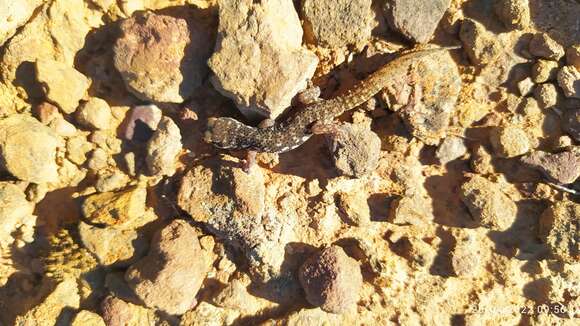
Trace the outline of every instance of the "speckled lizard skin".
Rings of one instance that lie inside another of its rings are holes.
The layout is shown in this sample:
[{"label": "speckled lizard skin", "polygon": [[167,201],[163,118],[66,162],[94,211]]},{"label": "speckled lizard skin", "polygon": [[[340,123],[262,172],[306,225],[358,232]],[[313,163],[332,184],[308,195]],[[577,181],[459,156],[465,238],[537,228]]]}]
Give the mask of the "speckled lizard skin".
[{"label": "speckled lizard skin", "polygon": [[307,141],[313,134],[311,128],[314,123],[328,123],[341,114],[362,104],[378,93],[392,82],[394,70],[409,66],[418,60],[435,52],[456,49],[457,47],[434,48],[408,52],[388,63],[362,81],[358,82],[353,88],[344,94],[334,98],[309,105],[287,119],[275,123],[271,126],[266,128],[259,128],[246,125],[239,121],[228,117],[212,118],[208,119],[208,127],[204,137],[205,141],[223,149],[246,149],[257,152],[280,153],[292,150]]}]

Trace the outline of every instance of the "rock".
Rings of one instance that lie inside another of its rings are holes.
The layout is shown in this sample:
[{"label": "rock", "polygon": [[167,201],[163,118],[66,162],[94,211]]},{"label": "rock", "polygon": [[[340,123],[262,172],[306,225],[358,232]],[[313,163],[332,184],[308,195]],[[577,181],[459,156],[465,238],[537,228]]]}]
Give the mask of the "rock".
[{"label": "rock", "polygon": [[35,9],[42,4],[42,0],[24,0],[17,3],[9,0],[2,0],[0,3],[0,47],[11,37],[13,36],[19,27],[25,24],[32,15]]},{"label": "rock", "polygon": [[236,320],[240,317],[240,312],[235,310],[217,307],[209,303],[203,301],[193,309],[184,314],[181,319],[180,326],[212,325],[230,325],[235,324]]},{"label": "rock", "polygon": [[76,117],[77,122],[86,127],[92,129],[100,129],[102,130],[111,129],[112,114],[111,109],[106,101],[92,96],[89,100],[81,105],[77,112]]},{"label": "rock", "polygon": [[90,170],[94,173],[97,173],[99,171],[108,167],[108,160],[109,158],[107,152],[100,148],[96,148],[92,153],[87,165],[89,169]]},{"label": "rock", "polygon": [[34,108],[34,115],[42,124],[47,125],[54,120],[58,118],[62,118],[62,116],[59,112],[58,107],[54,106],[54,105],[47,102],[42,102]]},{"label": "rock", "polygon": [[580,233],[580,205],[571,201],[563,200],[555,203],[545,210],[540,217],[539,224],[539,235],[543,242],[547,244],[554,256],[566,263],[572,264],[577,263],[580,259],[580,247],[579,243]]},{"label": "rock", "polygon": [[534,97],[539,104],[541,108],[545,109],[552,108],[558,103],[558,93],[557,89],[555,85],[550,83],[546,83],[537,86],[534,90]]},{"label": "rock", "polygon": [[344,0],[333,1],[329,0],[315,1],[317,0],[305,0],[302,4],[302,18],[305,22],[304,26],[306,37],[318,45],[330,48],[337,48],[349,45],[362,45],[370,38],[374,15],[371,9],[372,0],[358,0],[354,1]]},{"label": "rock", "polygon": [[68,138],[66,145],[66,155],[69,160],[74,163],[80,166],[80,165],[84,164],[87,159],[87,155],[93,148],[92,144],[87,141],[85,137],[81,136],[76,137]]},{"label": "rock", "polygon": [[109,154],[116,154],[121,153],[121,148],[122,142],[120,139],[116,138],[114,134],[112,134],[107,131],[99,130],[94,130],[89,137],[89,141],[95,144],[100,148],[104,150]]},{"label": "rock", "polygon": [[110,170],[103,170],[98,172],[97,176],[97,180],[95,183],[95,189],[99,192],[103,193],[118,190],[123,188],[131,181],[129,177],[118,169],[114,169]]},{"label": "rock", "polygon": [[228,308],[233,310],[242,312],[244,314],[253,314],[260,310],[260,306],[257,298],[251,295],[247,290],[248,284],[238,279],[233,279],[228,283],[224,289],[219,292],[213,300],[216,305],[223,308]]},{"label": "rock", "polygon": [[280,321],[285,325],[300,326],[319,325],[341,325],[346,323],[341,319],[342,315],[338,315],[326,312],[319,308],[311,309],[313,308],[304,308],[293,312],[286,316],[281,320],[271,321],[272,325],[273,324]]},{"label": "rock", "polygon": [[559,85],[563,91],[566,97],[580,99],[580,71],[572,66],[564,66],[558,73],[557,80]]},{"label": "rock", "polygon": [[539,33],[534,35],[530,42],[529,46],[529,50],[531,54],[537,57],[556,61],[564,56],[564,48],[554,40],[546,33]]},{"label": "rock", "polygon": [[309,303],[325,311],[333,313],[342,313],[356,305],[363,282],[361,271],[358,262],[346,255],[343,249],[337,246],[331,246],[306,260],[299,270],[299,278]]},{"label": "rock", "polygon": [[13,115],[0,121],[0,168],[8,172],[17,178],[21,180],[37,183],[55,182],[58,179],[56,159],[57,148],[60,144],[60,140],[53,131],[39,122],[35,119],[25,115]]},{"label": "rock", "polygon": [[385,16],[390,26],[407,38],[417,43],[427,43],[433,35],[440,21],[450,4],[450,0],[436,0],[432,1],[414,0],[396,0],[385,2]]},{"label": "rock", "polygon": [[75,136],[78,130],[77,130],[75,126],[66,120],[61,116],[51,121],[48,126],[58,135],[62,137],[71,137]]},{"label": "rock", "polygon": [[80,310],[76,315],[72,321],[71,326],[106,326],[106,325],[102,318],[97,314],[93,312],[86,310]]},{"label": "rock", "polygon": [[482,254],[480,248],[481,244],[478,243],[475,235],[470,232],[465,232],[467,233],[460,237],[456,237],[456,244],[451,254],[451,263],[454,271],[457,276],[460,277],[468,278],[476,276],[481,269],[482,261]]},{"label": "rock", "polygon": [[208,71],[206,61],[211,53],[212,38],[205,28],[194,20],[187,21],[183,19],[146,12],[138,14],[124,21],[121,25],[121,36],[114,45],[114,65],[121,74],[128,90],[144,101],[181,103],[191,96],[194,90],[201,85]]},{"label": "rock", "polygon": [[147,192],[146,188],[139,186],[135,186],[122,191],[93,194],[84,199],[81,208],[83,216],[91,223],[112,226],[123,227],[127,229],[134,228],[143,225],[148,222],[142,219],[145,214],[145,209]]},{"label": "rock", "polygon": [[148,255],[130,267],[125,274],[126,281],[146,306],[160,310],[170,314],[182,314],[194,306],[196,301],[195,296],[200,288],[209,268],[201,258],[202,252],[195,229],[186,222],[181,220],[175,220],[156,234],[151,243],[151,248]]},{"label": "rock", "polygon": [[153,326],[157,325],[157,319],[155,315],[155,311],[127,302],[110,295],[105,298],[101,303],[102,317],[107,326],[125,326],[134,325]]},{"label": "rock", "polygon": [[370,221],[370,209],[367,201],[369,196],[363,191],[355,191],[350,193],[344,192],[337,193],[337,206],[343,214],[345,221],[349,224],[357,226],[367,225]]},{"label": "rock", "polygon": [[470,60],[474,65],[483,66],[487,65],[497,59],[501,52],[501,46],[497,41],[495,35],[486,30],[483,25],[471,19],[467,19],[462,22],[460,30],[459,37]]},{"label": "rock", "polygon": [[143,232],[138,232],[132,229],[118,229],[111,227],[99,227],[80,222],[78,226],[78,230],[80,238],[83,244],[98,260],[100,264],[104,266],[123,267],[127,267],[136,261],[144,255],[148,248],[148,241]]},{"label": "rock", "polygon": [[159,123],[162,117],[162,112],[156,105],[142,105],[133,107],[128,113],[123,124],[123,128],[121,132],[124,138],[128,140],[133,140],[143,142],[148,141],[152,135],[154,130],[156,130]]},{"label": "rock", "polygon": [[73,68],[57,61],[38,59],[35,64],[36,74],[36,78],[41,85],[46,96],[49,101],[55,104],[65,113],[69,114],[74,112],[77,108],[81,99],[85,96],[90,85],[90,80]]},{"label": "rock", "polygon": [[289,106],[293,97],[300,91],[306,88],[308,79],[313,76],[318,62],[317,56],[302,47],[302,30],[299,18],[291,0],[276,0],[263,3],[250,0],[219,0],[219,18],[218,39],[214,53],[207,63],[215,74],[211,79],[214,86],[220,93],[232,99],[244,115],[252,117],[260,116],[274,119]]},{"label": "rock", "polygon": [[529,1],[527,0],[500,0],[495,2],[495,12],[504,25],[509,29],[524,29],[528,27],[531,19]]},{"label": "rock", "polygon": [[576,151],[566,151],[559,153],[553,154],[541,151],[536,151],[522,158],[523,163],[544,173],[550,180],[560,184],[569,184],[574,182],[580,175],[580,153]]},{"label": "rock", "polygon": [[521,81],[517,84],[518,89],[521,96],[524,97],[531,93],[533,89],[534,85],[534,84],[531,78],[529,77]]},{"label": "rock", "polygon": [[69,325],[74,315],[74,311],[79,308],[80,302],[79,292],[77,286],[77,281],[73,278],[67,278],[55,286],[56,287],[42,302],[30,310],[24,315],[16,317],[15,325],[46,326],[50,326],[57,325],[57,321],[65,325]]},{"label": "rock", "polygon": [[483,177],[475,175],[465,182],[461,187],[461,198],[463,202],[467,207],[472,216],[481,226],[495,230],[503,231],[509,228],[513,223],[516,217],[517,207],[515,203],[501,191],[499,186]]},{"label": "rock", "polygon": [[182,149],[181,136],[180,131],[176,124],[168,117],[163,117],[160,122],[157,129],[147,144],[146,151],[146,158],[145,158],[148,170],[151,175],[161,175],[170,176],[174,174],[175,172],[178,156]]},{"label": "rock", "polygon": [[548,81],[555,80],[557,76],[558,70],[558,62],[556,61],[539,59],[532,67],[532,78],[535,83],[544,83]]},{"label": "rock", "polygon": [[[36,223],[36,216],[33,215],[34,205],[27,201],[26,197],[23,191],[15,185],[7,182],[0,182],[0,251],[11,248],[14,243],[17,247],[21,247],[27,242],[32,242]],[[5,276],[0,276],[1,280]]]},{"label": "rock", "polygon": [[519,156],[524,154],[530,151],[530,144],[529,139],[526,133],[518,127],[508,126],[504,127],[498,127],[492,130],[490,137],[491,142],[497,155],[508,158]]},{"label": "rock", "polygon": [[278,276],[283,263],[286,244],[294,240],[293,226],[296,216],[272,213],[265,210],[266,193],[264,177],[259,167],[255,166],[247,173],[243,170],[240,162],[229,156],[223,156],[207,161],[202,165],[195,167],[184,176],[177,198],[179,207],[191,215],[194,220],[205,224],[209,230],[230,245],[241,249],[249,260],[251,276],[263,281]]},{"label": "rock", "polygon": [[462,138],[454,136],[446,137],[436,151],[436,155],[442,165],[461,157],[467,153],[467,148]]},{"label": "rock", "polygon": [[[417,100],[414,105],[405,104],[402,109],[397,111],[405,124],[410,133],[424,143],[430,145],[435,145],[439,144],[441,139],[445,138],[450,119],[455,112],[457,99],[461,90],[461,79],[455,62],[448,52],[442,51],[431,55],[419,60],[413,64],[414,74],[418,80],[416,85],[421,88],[421,100]],[[408,76],[408,70],[403,70],[403,74],[400,78],[408,78],[402,76]],[[394,93],[390,95],[397,97]]]},{"label": "rock", "polygon": [[372,173],[377,167],[380,154],[381,142],[377,134],[372,131],[368,127],[361,125],[345,124],[337,127],[337,130],[327,135],[329,140],[328,145],[335,167],[341,174],[358,178]]},{"label": "rock", "polygon": [[577,141],[580,141],[580,109],[569,109],[564,112],[562,125],[564,130],[569,133],[569,135]]},{"label": "rock", "polygon": [[426,200],[422,195],[413,195],[411,196],[405,196],[394,200],[391,205],[389,214],[393,224],[402,225],[412,225],[421,227],[434,219],[433,214],[430,208],[432,204]]},{"label": "rock", "polygon": [[576,44],[568,48],[566,52],[566,61],[568,65],[573,66],[579,71],[580,71],[580,44]]}]

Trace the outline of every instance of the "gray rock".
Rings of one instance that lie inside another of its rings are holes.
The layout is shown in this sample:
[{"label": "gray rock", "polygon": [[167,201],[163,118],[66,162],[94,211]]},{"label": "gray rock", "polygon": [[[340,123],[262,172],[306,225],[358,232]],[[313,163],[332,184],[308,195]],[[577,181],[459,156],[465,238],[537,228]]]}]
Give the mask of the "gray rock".
[{"label": "gray rock", "polygon": [[553,154],[541,151],[536,151],[522,158],[522,162],[544,173],[550,180],[560,184],[569,184],[574,182],[580,175],[580,153],[576,151],[566,151],[559,153]]},{"label": "gray rock", "polygon": [[517,207],[515,203],[501,191],[499,186],[483,177],[475,175],[465,182],[461,188],[461,198],[463,202],[467,207],[472,216],[479,225],[494,230],[503,231],[509,228],[513,223],[516,217]]},{"label": "gray rock", "polygon": [[572,264],[577,263],[580,259],[580,204],[567,200],[563,200],[555,203],[545,210],[540,217],[539,224],[539,236],[549,247],[554,255],[563,262]]},{"label": "gray rock", "polygon": [[563,91],[565,96],[571,98],[575,98],[580,99],[580,72],[575,67],[571,66],[565,66],[560,69],[557,76],[558,84]]},{"label": "gray rock", "polygon": [[568,65],[573,66],[578,70],[580,71],[580,44],[576,44],[576,45],[571,46],[567,49],[566,54],[566,61]]},{"label": "gray rock", "polygon": [[497,155],[508,158],[519,156],[529,152],[531,148],[529,139],[525,131],[517,127],[511,126],[507,126],[503,127],[498,127],[492,130],[490,137],[491,142]]},{"label": "gray rock", "polygon": [[99,192],[103,193],[118,190],[124,188],[130,180],[129,176],[117,169],[111,169],[113,170],[106,169],[108,170],[102,170],[97,173],[97,179],[95,183],[95,189]]},{"label": "gray rock", "polygon": [[498,43],[495,35],[486,30],[483,25],[471,19],[467,19],[462,22],[460,30],[459,37],[464,46],[463,46],[471,62],[475,65],[484,66],[492,62],[497,59],[501,52],[501,44]]},{"label": "gray rock", "polygon": [[111,129],[112,114],[111,109],[106,101],[98,98],[92,97],[86,102],[82,104],[76,113],[76,118],[79,123],[84,126],[93,129],[100,129],[102,130]]},{"label": "gray rock", "polygon": [[170,176],[174,174],[175,172],[178,155],[182,149],[181,136],[180,131],[176,124],[168,117],[163,117],[160,122],[157,129],[147,144],[146,151],[146,162],[150,175],[163,175]]},{"label": "gray rock", "polygon": [[97,149],[93,150],[87,164],[89,170],[96,174],[99,171],[108,167],[109,163],[108,164],[109,158],[107,152],[100,148],[95,148]]},{"label": "gray rock", "polygon": [[58,179],[58,166],[56,162],[57,147],[60,145],[61,141],[57,135],[50,129],[39,122],[35,119],[25,115],[13,115],[0,121],[0,169],[8,172],[17,178],[21,180],[37,183],[56,182]]},{"label": "gray rock", "polygon": [[412,225],[421,227],[432,221],[434,217],[431,209],[432,205],[425,197],[419,194],[416,194],[411,196],[404,196],[393,201],[390,208],[390,218],[393,224],[402,225]]},{"label": "gray rock", "polygon": [[[162,117],[162,112],[156,105],[142,105],[133,107],[128,113],[123,124],[122,130],[121,132],[124,138],[128,140],[147,141],[152,135],[151,131],[155,131]],[[148,130],[143,130],[146,125]]]},{"label": "gray rock", "polygon": [[338,126],[338,130],[327,135],[329,139],[328,145],[335,166],[341,174],[354,177],[360,177],[372,173],[377,167],[380,154],[381,142],[377,134],[372,131],[367,127],[362,125],[345,124]]},{"label": "gray rock", "polygon": [[308,79],[314,74],[318,61],[317,56],[302,47],[302,30],[298,15],[291,0],[276,0],[265,3],[248,0],[219,0],[219,18],[218,39],[215,51],[208,63],[214,74],[211,81],[218,91],[234,101],[243,114],[252,117],[257,116],[275,118],[285,109],[290,106],[291,100],[298,92],[306,88]]},{"label": "gray rock", "polygon": [[414,73],[417,80],[417,87],[420,87],[419,98],[415,99],[415,105],[406,105],[398,111],[405,125],[412,135],[428,145],[435,145],[439,144],[440,140],[446,136],[446,132],[449,125],[449,121],[455,110],[455,105],[461,89],[461,80],[457,66],[455,62],[447,52],[439,52],[417,61],[414,65]]},{"label": "gray rock", "polygon": [[125,275],[126,281],[146,306],[172,314],[183,314],[194,306],[196,302],[195,296],[200,288],[209,268],[202,256],[202,252],[195,229],[183,220],[175,220],[156,233],[151,243],[151,248],[146,256],[129,268]]},{"label": "gray rock", "polygon": [[507,28],[512,29],[524,29],[528,27],[531,19],[529,1],[527,0],[497,0],[495,6],[495,11],[497,15],[502,22]]},{"label": "gray rock", "polygon": [[194,90],[200,86],[208,71],[206,61],[211,53],[212,38],[208,31],[192,19],[189,23],[183,19],[160,15],[147,12],[126,20],[121,25],[122,36],[117,40],[114,49],[114,62],[115,66],[122,76],[129,91],[139,98],[146,101],[181,103],[191,96]]},{"label": "gray rock", "polygon": [[539,103],[540,107],[545,109],[549,108],[553,108],[558,102],[558,93],[557,89],[555,85],[551,83],[546,83],[537,86],[534,90],[534,97],[537,101]]},{"label": "gray rock", "polygon": [[564,56],[564,48],[554,40],[546,33],[539,33],[534,35],[530,42],[529,46],[529,50],[531,54],[537,57],[553,60],[557,61]]},{"label": "gray rock", "polygon": [[331,48],[336,48],[351,45],[360,45],[366,42],[370,38],[372,25],[374,21],[374,14],[371,8],[372,0],[305,0],[302,4],[302,17],[305,21],[305,35],[318,45]]},{"label": "gray rock", "polygon": [[179,207],[190,214],[194,220],[205,224],[210,231],[230,245],[241,249],[249,261],[251,275],[259,280],[268,280],[279,275],[284,259],[285,245],[294,239],[293,226],[295,221],[291,217],[265,210],[265,191],[264,178],[259,167],[255,166],[250,169],[249,173],[244,172],[241,163],[232,157],[226,156],[210,160],[199,166],[195,167],[184,176],[178,195],[178,203]]},{"label": "gray rock", "polygon": [[80,222],[78,226],[79,234],[81,240],[85,248],[91,252],[98,260],[100,264],[104,266],[125,267],[129,266],[146,253],[149,243],[143,232],[138,232],[132,229],[119,229],[112,227],[99,227]]},{"label": "gray rock", "polygon": [[390,26],[407,38],[417,43],[424,43],[428,42],[434,33],[441,19],[446,11],[449,7],[451,0],[394,0],[385,2],[385,16]]},{"label": "gray rock", "polygon": [[558,70],[558,62],[556,61],[539,59],[532,67],[532,78],[535,83],[544,83],[551,80],[555,80],[557,76]]},{"label": "gray rock", "polygon": [[93,149],[93,145],[87,141],[87,139],[83,136],[79,136],[77,137],[73,137],[68,139],[66,145],[66,155],[69,160],[74,163],[78,165],[84,164],[87,159],[87,154]]},{"label": "gray rock", "polygon": [[569,109],[564,112],[562,125],[565,131],[573,138],[577,141],[580,141],[580,109]]},{"label": "gray rock", "polygon": [[41,85],[48,100],[57,105],[65,113],[69,114],[74,112],[77,108],[81,99],[85,96],[90,85],[90,80],[73,68],[62,63],[50,60],[41,59],[36,61],[35,67],[36,71],[36,78]]},{"label": "gray rock", "polygon": [[306,260],[299,270],[299,278],[309,303],[331,313],[343,313],[354,306],[358,300],[363,281],[361,271],[358,262],[346,255],[343,249],[337,246],[331,246]]},{"label": "gray rock", "polygon": [[461,157],[467,153],[467,148],[462,138],[454,136],[446,137],[436,151],[436,155],[442,165]]}]

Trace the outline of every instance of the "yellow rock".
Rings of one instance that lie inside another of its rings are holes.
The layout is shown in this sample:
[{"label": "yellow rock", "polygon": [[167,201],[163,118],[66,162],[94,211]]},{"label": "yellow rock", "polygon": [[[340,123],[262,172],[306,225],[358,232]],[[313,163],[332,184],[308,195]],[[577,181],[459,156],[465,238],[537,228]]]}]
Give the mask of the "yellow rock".
[{"label": "yellow rock", "polygon": [[82,214],[92,223],[99,224],[103,224],[111,226],[121,226],[132,227],[140,226],[137,220],[142,218],[145,214],[145,205],[147,192],[145,188],[137,186],[122,191],[102,193],[92,195],[85,199],[82,205]]}]

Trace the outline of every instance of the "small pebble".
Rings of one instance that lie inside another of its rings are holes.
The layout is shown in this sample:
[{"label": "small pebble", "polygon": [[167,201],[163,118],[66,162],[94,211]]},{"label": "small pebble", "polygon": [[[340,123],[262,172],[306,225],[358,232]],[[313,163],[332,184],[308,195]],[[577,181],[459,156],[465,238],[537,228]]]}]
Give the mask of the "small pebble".
[{"label": "small pebble", "polygon": [[544,83],[551,80],[555,80],[557,76],[558,70],[558,62],[550,60],[539,59],[532,67],[532,78],[534,82],[539,84]]},{"label": "small pebble", "polygon": [[471,158],[470,164],[474,172],[478,174],[485,175],[493,174],[495,171],[492,162],[492,157],[490,153],[481,145],[476,148],[476,149]]},{"label": "small pebble", "polygon": [[578,70],[580,71],[580,44],[576,44],[568,48],[566,52],[566,60],[567,64],[573,66]]},{"label": "small pebble", "polygon": [[564,56],[564,48],[554,40],[546,33],[538,33],[533,36],[530,42],[529,46],[529,50],[531,54],[537,57],[553,60],[558,60]]},{"label": "small pebble", "polygon": [[508,126],[506,127],[496,127],[491,133],[490,140],[497,154],[502,157],[510,158],[525,154],[530,151],[530,142],[526,133],[520,128],[512,126]]},{"label": "small pebble", "polygon": [[462,138],[454,136],[450,136],[444,139],[444,140],[438,148],[436,152],[436,155],[442,165],[461,157],[467,152],[467,148]]},{"label": "small pebble", "polygon": [[528,0],[500,0],[496,1],[495,8],[495,12],[505,26],[510,29],[524,29],[528,27],[530,23],[530,6]]},{"label": "small pebble", "polygon": [[484,66],[494,61],[498,57],[502,50],[494,35],[488,31],[486,29],[482,24],[471,19],[467,19],[462,22],[460,30],[459,37],[462,42],[470,60],[475,65]]},{"label": "small pebble", "polygon": [[562,67],[558,73],[557,79],[559,85],[563,91],[565,96],[571,98],[576,98],[580,99],[580,72],[575,67],[571,66]]},{"label": "small pebble", "polygon": [[36,118],[45,125],[47,125],[53,120],[57,118],[62,116],[56,106],[50,103],[46,102],[42,102],[42,103],[35,107],[34,113]]},{"label": "small pebble", "polygon": [[381,143],[378,135],[366,127],[358,125],[346,124],[337,126],[338,130],[327,135],[329,139],[329,146],[335,166],[341,174],[356,177],[361,177],[371,173],[377,168],[380,153]]},{"label": "small pebble", "polygon": [[346,222],[352,225],[359,226],[367,224],[370,222],[370,209],[367,201],[368,195],[363,191],[354,191],[349,193],[345,192],[341,192],[337,194],[337,205],[346,220]]},{"label": "small pebble", "polygon": [[125,139],[143,142],[147,141],[152,135],[154,130],[156,130],[162,116],[162,112],[156,105],[150,104],[152,105],[146,105],[136,106],[130,110],[123,124],[122,134]]},{"label": "small pebble", "polygon": [[558,101],[558,92],[557,88],[554,84],[550,83],[546,83],[537,86],[534,90],[534,96],[538,103],[539,103],[540,107],[545,109],[555,107]]},{"label": "small pebble", "polygon": [[549,180],[561,184],[572,184],[580,175],[580,153],[573,151],[566,151],[554,154],[548,153],[541,151],[536,151],[522,158],[522,162],[542,172],[547,176]]},{"label": "small pebble", "polygon": [[111,128],[112,114],[111,109],[106,101],[98,98],[90,98],[89,100],[81,105],[77,111],[76,116],[77,121],[82,125],[89,128],[94,129],[98,129],[105,130]]},{"label": "small pebble", "polygon": [[361,271],[358,262],[346,255],[343,249],[337,246],[331,246],[306,260],[299,270],[299,278],[309,303],[317,307],[321,307],[325,311],[338,314],[346,311],[355,305],[358,300],[363,281]]},{"label": "small pebble", "polygon": [[534,86],[534,84],[531,78],[529,77],[521,81],[517,84],[519,92],[521,96],[526,96],[531,93]]},{"label": "small pebble", "polygon": [[394,0],[392,1],[386,1],[384,7],[385,18],[391,27],[400,33],[405,37],[416,43],[425,43],[429,41],[433,35],[440,21],[450,5],[451,0],[432,0],[428,1],[420,0]]}]

